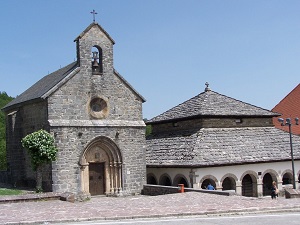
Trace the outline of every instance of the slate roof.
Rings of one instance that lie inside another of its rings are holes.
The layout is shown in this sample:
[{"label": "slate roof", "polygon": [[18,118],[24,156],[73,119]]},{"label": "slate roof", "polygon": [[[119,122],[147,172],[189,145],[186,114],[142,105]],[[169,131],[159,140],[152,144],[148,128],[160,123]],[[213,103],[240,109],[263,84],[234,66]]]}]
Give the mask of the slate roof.
[{"label": "slate roof", "polygon": [[[297,117],[300,118],[300,84],[298,84],[292,91],[275,106],[272,110],[273,112],[277,112],[281,114],[283,114],[279,117],[286,118],[290,118],[293,120]],[[281,122],[278,122],[278,118],[274,118],[273,121],[274,125],[278,128],[283,130],[288,131],[288,126],[281,126]],[[292,129],[292,133],[300,135],[300,125],[298,126],[293,126]],[[295,125],[295,120],[291,122]]]},{"label": "slate roof", "polygon": [[[146,142],[147,146],[146,157],[146,162],[147,166],[172,167],[176,166],[191,167],[201,167],[252,163],[267,162],[274,161],[291,160],[289,140],[289,133],[273,127],[249,127],[245,128],[204,128],[196,130],[174,132],[170,133],[161,133],[154,135],[148,136]],[[293,138],[294,150],[294,155],[295,159],[300,159],[300,137],[295,135]]]},{"label": "slate roof", "polygon": [[3,110],[7,110],[10,108],[16,107],[20,104],[26,102],[39,99],[52,88],[68,75],[76,68],[77,68],[77,62],[74,62],[70,64],[46,76],[41,79],[33,85],[2,108]]},{"label": "slate roof", "polygon": [[208,90],[208,91],[203,92],[196,96],[182,103],[159,115],[148,121],[147,120],[147,124],[158,123],[163,121],[174,120],[178,120],[186,118],[206,116],[245,116],[258,117],[256,116],[271,117],[278,116],[279,114],[270,111],[235,99],[218,93],[213,91]]}]

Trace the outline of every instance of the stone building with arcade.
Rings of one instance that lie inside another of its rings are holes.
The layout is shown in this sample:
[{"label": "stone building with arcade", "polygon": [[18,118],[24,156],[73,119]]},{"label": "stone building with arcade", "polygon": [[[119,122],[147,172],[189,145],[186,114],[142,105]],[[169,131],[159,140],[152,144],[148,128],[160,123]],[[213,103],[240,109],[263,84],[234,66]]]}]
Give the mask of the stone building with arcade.
[{"label": "stone building with arcade", "polygon": [[218,190],[231,190],[240,195],[255,197],[270,194],[271,181],[276,181],[280,190],[290,186],[294,178],[298,186],[300,171],[300,137],[293,134],[293,139],[295,163],[295,178],[292,176],[291,151],[290,146],[289,133],[274,127],[272,119],[281,115],[280,114],[234,99],[211,90],[207,84],[205,91],[194,97],[174,107],[146,122],[147,124],[152,126],[152,134],[146,138],[147,150],[146,160],[147,164],[147,183],[171,186],[183,184],[187,187],[200,188],[205,189],[210,182]]},{"label": "stone building with arcade", "polygon": [[28,134],[41,129],[45,129],[55,137],[55,143],[58,149],[57,161],[45,166],[43,174],[43,189],[47,191],[62,192],[85,192],[95,196],[104,194],[116,196],[140,193],[146,180],[145,148],[145,124],[142,117],[142,104],[145,100],[113,67],[113,46],[115,42],[105,30],[97,23],[93,22],[75,39],[77,52],[77,60],[70,64],[44,77],[8,104],[3,109],[7,116],[7,142],[8,182],[18,186],[35,186],[35,174],[31,167],[28,155],[21,145],[21,139]]}]

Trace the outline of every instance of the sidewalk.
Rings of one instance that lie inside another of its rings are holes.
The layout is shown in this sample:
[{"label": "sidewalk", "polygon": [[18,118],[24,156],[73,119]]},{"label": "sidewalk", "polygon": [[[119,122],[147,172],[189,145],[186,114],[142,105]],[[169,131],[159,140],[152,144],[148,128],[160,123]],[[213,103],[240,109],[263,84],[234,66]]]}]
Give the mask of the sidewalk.
[{"label": "sidewalk", "polygon": [[0,204],[0,224],[42,224],[45,222],[59,222],[93,220],[123,219],[178,216],[189,215],[196,215],[219,214],[228,213],[232,214],[247,213],[255,213],[275,211],[296,211],[300,212],[300,198],[288,199],[281,197],[276,200],[272,200],[269,196],[262,198],[251,198],[240,196],[226,196],[214,195],[203,193],[188,192],[182,193],[157,196],[136,196],[113,198],[115,197],[94,197],[90,200],[85,202],[77,202],[73,203],[57,200],[42,201],[34,202],[10,203]]}]

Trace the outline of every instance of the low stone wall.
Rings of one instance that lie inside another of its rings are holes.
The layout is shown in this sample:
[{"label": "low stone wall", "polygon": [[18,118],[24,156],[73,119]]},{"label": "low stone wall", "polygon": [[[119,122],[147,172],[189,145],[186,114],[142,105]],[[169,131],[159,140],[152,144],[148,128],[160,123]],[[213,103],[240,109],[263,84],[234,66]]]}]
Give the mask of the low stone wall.
[{"label": "low stone wall", "polygon": [[[154,196],[159,195],[170,194],[179,193],[180,191],[178,187],[170,186],[152,185],[146,184],[148,185],[144,185],[142,193],[143,195],[147,195]],[[228,191],[210,190],[200,189],[188,188],[184,188],[184,192],[198,192],[212,194],[223,195],[228,196],[232,195],[236,195],[237,194],[233,191]]]}]

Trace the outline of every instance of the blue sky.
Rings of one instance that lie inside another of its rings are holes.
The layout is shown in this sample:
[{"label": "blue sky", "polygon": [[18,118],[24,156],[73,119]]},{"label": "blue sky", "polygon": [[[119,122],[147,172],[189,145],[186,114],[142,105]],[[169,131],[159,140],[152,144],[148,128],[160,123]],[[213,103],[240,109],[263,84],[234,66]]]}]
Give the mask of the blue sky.
[{"label": "blue sky", "polygon": [[271,109],[295,87],[300,83],[300,1],[286,0],[247,0],[103,0],[53,0],[49,1],[41,0],[22,1],[14,0],[2,1],[0,3],[0,25],[1,29],[0,56],[0,90],[14,97],[23,92],[42,77],[74,61],[76,57],[76,48],[73,40],[93,21],[90,12],[94,9],[98,12],[96,20],[110,35],[115,40],[114,51],[114,68],[148,101],[143,105],[144,117],[149,119],[204,91],[205,82],[209,82],[211,89],[217,92],[266,109]]}]

